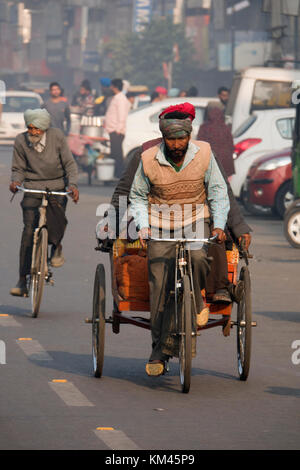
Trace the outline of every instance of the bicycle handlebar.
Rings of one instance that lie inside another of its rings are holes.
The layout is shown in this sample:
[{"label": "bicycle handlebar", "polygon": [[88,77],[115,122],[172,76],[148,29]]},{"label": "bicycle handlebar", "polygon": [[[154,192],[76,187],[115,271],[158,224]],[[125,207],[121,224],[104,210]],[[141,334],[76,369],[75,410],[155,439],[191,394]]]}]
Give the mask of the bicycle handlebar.
[{"label": "bicycle handlebar", "polygon": [[72,191],[64,192],[53,191],[41,190],[28,189],[20,186],[17,186],[17,189],[25,193],[29,193],[54,195],[60,195],[64,196],[68,195],[72,193]]}]

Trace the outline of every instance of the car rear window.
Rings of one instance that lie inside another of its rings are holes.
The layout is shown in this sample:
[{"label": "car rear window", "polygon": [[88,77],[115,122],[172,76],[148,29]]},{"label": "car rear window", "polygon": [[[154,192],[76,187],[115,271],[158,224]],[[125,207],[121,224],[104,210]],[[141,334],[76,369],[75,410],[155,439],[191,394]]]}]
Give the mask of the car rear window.
[{"label": "car rear window", "polygon": [[276,125],[279,132],[282,138],[291,140],[293,137],[293,133],[295,122],[295,118],[283,118],[276,121]]},{"label": "car rear window", "polygon": [[256,115],[252,115],[244,121],[242,125],[234,132],[233,137],[236,138],[240,137],[243,134],[252,126],[257,119],[257,117]]},{"label": "car rear window", "polygon": [[6,102],[3,106],[3,112],[11,112],[22,113],[26,111],[28,109],[33,109],[40,108],[40,102],[37,98],[33,97],[10,96],[6,96]]},{"label": "car rear window", "polygon": [[291,107],[291,92],[292,82],[269,81],[265,80],[256,80],[253,94],[251,110],[256,110],[280,108],[287,108]]}]

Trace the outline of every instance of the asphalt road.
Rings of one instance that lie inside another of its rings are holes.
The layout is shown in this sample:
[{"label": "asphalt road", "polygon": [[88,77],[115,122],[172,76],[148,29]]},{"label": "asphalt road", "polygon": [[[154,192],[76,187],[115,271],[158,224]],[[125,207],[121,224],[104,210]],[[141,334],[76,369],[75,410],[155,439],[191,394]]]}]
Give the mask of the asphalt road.
[{"label": "asphalt road", "polygon": [[[19,194],[11,204],[8,187],[11,150],[3,147],[0,151],[1,256],[0,315],[0,348],[5,364],[0,364],[0,449],[99,449],[157,450],[266,449],[300,449],[300,417],[299,413],[300,385],[300,296],[299,284],[300,252],[290,247],[282,235],[282,222],[267,215],[261,218],[248,217],[248,221],[253,229],[253,237],[251,269],[253,304],[253,318],[259,324],[253,331],[253,344],[250,374],[247,382],[241,382],[237,375],[236,333],[233,328],[230,338],[224,338],[220,328],[204,331],[198,339],[197,356],[193,361],[192,384],[189,395],[180,392],[177,362],[172,360],[170,374],[156,379],[147,377],[144,368],[150,353],[150,336],[149,331],[122,324],[119,336],[107,328],[104,373],[101,379],[94,378],[92,372],[91,341],[91,326],[84,323],[84,319],[91,316],[94,272],[98,263],[103,261],[108,268],[107,256],[94,251],[95,241],[96,209],[98,204],[109,201],[113,187],[96,185],[87,187],[82,176],[80,203],[76,206],[70,201],[67,211],[69,222],[64,241],[66,264],[55,272],[55,286],[46,288],[39,317],[31,319],[29,299],[12,298],[8,293],[17,280],[19,247],[22,225]],[[107,311],[111,311],[112,299],[108,294]],[[298,351],[291,346],[298,340]]]}]

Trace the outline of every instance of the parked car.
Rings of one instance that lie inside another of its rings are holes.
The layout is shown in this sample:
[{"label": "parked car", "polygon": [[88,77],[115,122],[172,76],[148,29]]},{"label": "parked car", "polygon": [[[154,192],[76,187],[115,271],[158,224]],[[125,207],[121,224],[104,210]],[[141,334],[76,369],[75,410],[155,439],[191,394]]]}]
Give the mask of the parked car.
[{"label": "parked car", "polygon": [[192,137],[196,138],[199,128],[203,121],[205,109],[209,101],[219,101],[215,98],[202,98],[198,97],[186,98],[168,98],[162,101],[149,104],[133,110],[129,114],[127,119],[126,134],[123,144],[123,149],[125,157],[130,159],[141,144],[149,140],[161,137],[161,133],[159,129],[159,114],[168,106],[186,102],[188,102],[194,105],[196,110],[196,117],[193,123],[193,133]]},{"label": "parked car", "polygon": [[225,113],[226,114],[227,122],[231,122],[233,134],[237,129],[254,111],[283,108],[288,108],[291,106],[292,92],[292,83],[296,80],[300,80],[300,70],[292,70],[280,68],[266,67],[250,67],[236,73]]},{"label": "parked car", "polygon": [[40,108],[43,102],[43,101],[40,95],[36,93],[27,91],[7,91],[5,95],[5,102],[3,106],[0,124],[0,144],[9,144],[13,143],[16,136],[20,133],[26,130],[24,119],[24,111],[29,108],[32,109]]},{"label": "parked car", "polygon": [[251,167],[255,160],[264,155],[271,152],[275,152],[281,149],[292,146],[292,138],[295,119],[295,108],[288,109],[277,109],[265,111],[258,111],[252,114],[233,135],[234,139],[235,149],[234,157],[235,173],[230,180],[234,195],[238,198],[243,198],[242,189],[245,182],[249,168]]},{"label": "parked car", "polygon": [[291,152],[291,148],[289,147],[278,152],[265,155],[254,162],[250,168],[247,177],[243,190],[243,202],[246,208],[250,213],[255,214],[262,208],[267,208],[271,209],[273,213],[283,218],[286,210],[290,206],[294,199],[292,189],[292,175]]}]

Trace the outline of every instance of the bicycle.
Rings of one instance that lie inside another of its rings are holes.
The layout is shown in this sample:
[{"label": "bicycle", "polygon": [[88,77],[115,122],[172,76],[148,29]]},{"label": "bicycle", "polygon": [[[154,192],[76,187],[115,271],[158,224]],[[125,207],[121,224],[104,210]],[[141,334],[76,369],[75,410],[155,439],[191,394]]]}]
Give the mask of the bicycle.
[{"label": "bicycle", "polygon": [[25,193],[38,194],[42,194],[42,202],[39,211],[40,214],[38,227],[34,230],[32,255],[30,276],[28,282],[28,290],[31,301],[32,313],[32,317],[36,318],[39,312],[45,283],[52,285],[54,284],[53,276],[49,264],[50,257],[48,255],[48,234],[46,213],[48,202],[48,198],[53,195],[66,196],[72,192],[63,192],[43,190],[39,190],[27,189],[23,187],[17,186],[17,189]]},{"label": "bicycle", "polygon": [[217,236],[214,237],[205,239],[170,238],[170,239],[151,238],[152,241],[163,242],[171,242],[176,243],[175,268],[175,278],[174,291],[171,291],[171,295],[175,296],[175,331],[171,334],[179,339],[179,364],[181,388],[183,393],[188,393],[190,388],[192,363],[192,338],[197,336],[196,315],[197,310],[194,293],[194,289],[191,254],[189,248],[185,245],[195,242],[203,244],[215,243]]}]

